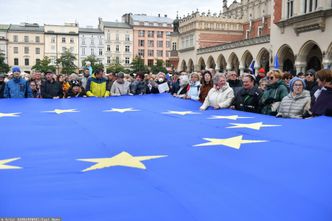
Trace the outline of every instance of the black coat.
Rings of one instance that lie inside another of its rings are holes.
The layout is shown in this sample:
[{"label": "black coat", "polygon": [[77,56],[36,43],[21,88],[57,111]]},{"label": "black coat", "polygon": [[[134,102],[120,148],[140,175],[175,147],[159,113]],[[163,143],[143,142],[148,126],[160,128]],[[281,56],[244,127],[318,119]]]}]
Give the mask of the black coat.
[{"label": "black coat", "polygon": [[5,84],[7,83],[3,82],[0,82],[0,98],[4,98],[4,94]]},{"label": "black coat", "polygon": [[41,86],[41,94],[43,98],[64,97],[63,96],[62,86],[59,82],[55,81],[52,82],[48,81],[44,81]]},{"label": "black coat", "polygon": [[235,109],[238,110],[248,112],[252,112],[259,113],[260,111],[259,106],[259,102],[263,92],[255,86],[252,89],[248,90],[241,88],[237,93],[233,102],[233,106],[235,106]]}]

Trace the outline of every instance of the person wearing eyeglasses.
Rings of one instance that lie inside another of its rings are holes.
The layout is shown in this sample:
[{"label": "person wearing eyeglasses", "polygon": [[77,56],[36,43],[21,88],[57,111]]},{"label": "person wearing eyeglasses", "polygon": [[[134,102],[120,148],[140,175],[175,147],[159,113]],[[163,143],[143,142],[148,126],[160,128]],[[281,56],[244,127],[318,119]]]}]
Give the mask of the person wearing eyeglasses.
[{"label": "person wearing eyeglasses", "polygon": [[200,108],[200,110],[204,111],[205,110],[209,107],[213,107],[215,109],[229,108],[234,98],[234,92],[233,90],[226,81],[226,79],[225,75],[221,74],[216,74],[213,78],[214,87],[210,90],[203,104]]},{"label": "person wearing eyeglasses", "polygon": [[282,80],[282,75],[280,70],[271,70],[267,75],[267,88],[264,92],[260,100],[260,106],[262,115],[263,114],[275,116],[279,107],[281,101],[284,97],[288,95],[288,90],[285,84]]},{"label": "person wearing eyeglasses", "polygon": [[313,96],[315,92],[319,89],[319,87],[315,79],[315,77],[316,71],[314,69],[311,69],[307,70],[307,71],[304,76],[305,76],[306,90],[310,91],[310,95]]},{"label": "person wearing eyeglasses", "polygon": [[290,92],[287,96],[282,99],[277,116],[277,117],[290,118],[302,118],[310,116],[310,109],[311,97],[309,91],[308,91],[304,89],[306,85],[304,80],[300,78],[296,77],[291,80],[289,84],[290,88]]}]

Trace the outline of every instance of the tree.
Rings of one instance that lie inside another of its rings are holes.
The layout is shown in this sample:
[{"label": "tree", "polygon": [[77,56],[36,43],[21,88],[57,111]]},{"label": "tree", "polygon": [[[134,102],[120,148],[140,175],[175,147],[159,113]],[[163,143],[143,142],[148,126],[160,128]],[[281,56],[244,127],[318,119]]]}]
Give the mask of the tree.
[{"label": "tree", "polygon": [[131,68],[134,74],[135,73],[140,72],[145,73],[149,73],[148,67],[145,65],[144,64],[144,60],[141,58],[137,56],[133,59],[133,60],[131,64]]},{"label": "tree", "polygon": [[85,66],[85,62],[88,61],[90,61],[92,69],[94,70],[99,69],[104,69],[104,66],[101,61],[97,59],[94,55],[90,55],[83,60],[82,61],[82,66]]},{"label": "tree", "polygon": [[107,73],[112,73],[125,72],[125,68],[120,64],[116,63],[115,64],[111,64],[111,65],[107,67]]},{"label": "tree", "polygon": [[56,71],[56,67],[54,65],[50,65],[51,63],[51,59],[46,56],[42,59],[44,60],[37,61],[37,62],[33,67],[32,65],[32,69],[45,73],[46,72],[49,70],[52,70],[50,71],[54,72]]},{"label": "tree", "polygon": [[68,50],[67,50],[63,53],[62,53],[61,57],[57,59],[56,63],[58,64],[56,65],[61,65],[62,68],[61,73],[66,74],[70,74],[76,71],[77,67],[74,63],[74,62],[76,59],[76,57]]},{"label": "tree", "polygon": [[157,59],[156,62],[156,64],[151,67],[151,70],[153,74],[156,74],[160,72],[166,73],[167,71],[167,70],[164,66],[164,61],[159,59]]},{"label": "tree", "polygon": [[8,73],[10,69],[9,65],[7,63],[6,64],[4,60],[5,60],[4,54],[1,53],[0,56],[0,73]]}]

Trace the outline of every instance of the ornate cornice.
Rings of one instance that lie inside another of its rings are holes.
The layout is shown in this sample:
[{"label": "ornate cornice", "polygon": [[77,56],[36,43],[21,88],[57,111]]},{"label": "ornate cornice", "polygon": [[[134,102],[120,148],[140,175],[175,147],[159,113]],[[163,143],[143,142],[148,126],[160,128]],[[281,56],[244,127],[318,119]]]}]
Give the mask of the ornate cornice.
[{"label": "ornate cornice", "polygon": [[270,37],[268,34],[267,36],[263,36],[255,38],[238,41],[224,44],[216,46],[209,47],[205,48],[197,49],[197,54],[213,53],[214,52],[232,49],[243,47],[246,47],[259,44],[269,43],[270,41]]}]

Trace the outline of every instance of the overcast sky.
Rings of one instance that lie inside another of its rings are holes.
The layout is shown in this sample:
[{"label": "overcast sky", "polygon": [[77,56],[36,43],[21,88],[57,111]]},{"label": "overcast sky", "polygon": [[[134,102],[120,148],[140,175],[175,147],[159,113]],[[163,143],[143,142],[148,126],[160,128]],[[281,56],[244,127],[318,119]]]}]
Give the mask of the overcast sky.
[{"label": "overcast sky", "polygon": [[[73,22],[77,21],[81,27],[90,26],[98,27],[98,17],[102,17],[104,21],[121,21],[121,16],[126,13],[132,12],[133,14],[142,13],[155,16],[167,14],[170,18],[174,19],[178,10],[180,17],[198,9],[201,13],[203,11],[207,12],[210,8],[212,14],[215,12],[219,13],[222,7],[222,0],[210,0],[206,1],[198,0],[165,0],[161,1],[153,0],[0,0],[0,24],[20,24],[21,22],[38,23],[41,25],[46,24],[62,24],[65,22]],[[228,0],[229,4],[233,0]]]}]

